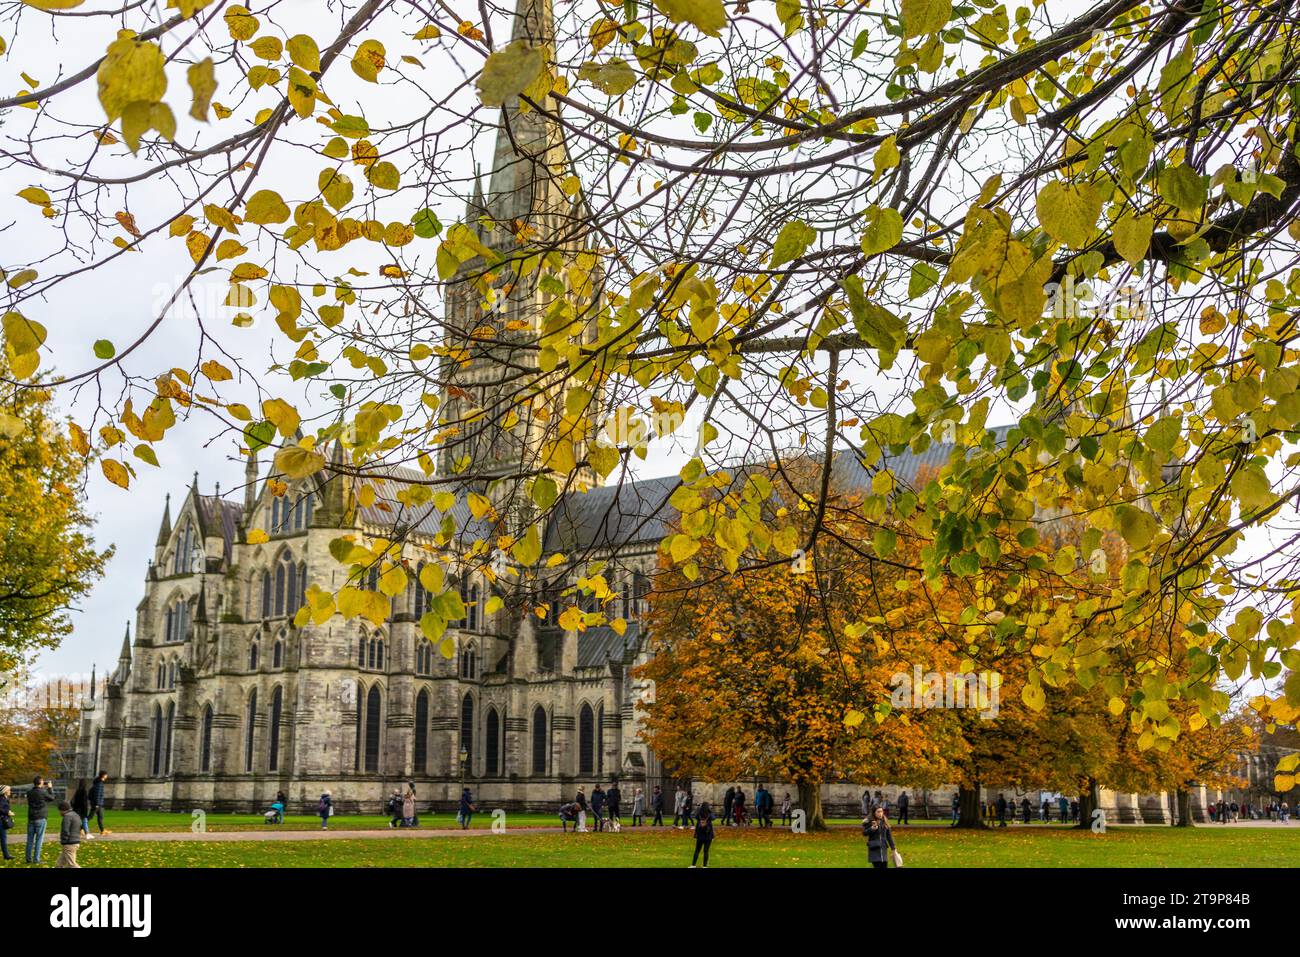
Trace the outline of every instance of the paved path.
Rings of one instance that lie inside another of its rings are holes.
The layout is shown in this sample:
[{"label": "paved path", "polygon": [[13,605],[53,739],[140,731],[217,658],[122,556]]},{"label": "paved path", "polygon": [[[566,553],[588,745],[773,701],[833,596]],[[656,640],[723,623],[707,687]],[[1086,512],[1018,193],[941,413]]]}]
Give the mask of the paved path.
[{"label": "paved path", "polygon": [[[264,830],[240,831],[205,831],[114,832],[103,836],[96,836],[92,842],[135,842],[192,841],[215,842],[254,841],[354,840],[359,839],[405,839],[492,836],[495,832],[488,828],[466,829],[426,829],[420,828],[345,830],[287,830],[268,827]],[[507,832],[554,833],[554,827],[510,827]]]}]

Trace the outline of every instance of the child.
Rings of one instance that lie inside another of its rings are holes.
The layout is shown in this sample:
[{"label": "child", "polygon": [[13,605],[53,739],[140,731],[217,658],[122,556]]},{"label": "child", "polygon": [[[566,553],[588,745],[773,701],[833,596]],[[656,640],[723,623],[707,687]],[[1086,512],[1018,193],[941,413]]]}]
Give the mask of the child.
[{"label": "child", "polygon": [[61,851],[55,866],[59,868],[79,868],[77,861],[77,854],[80,846],[82,822],[80,816],[73,810],[68,802],[64,801],[58,805],[62,816],[60,836]]}]

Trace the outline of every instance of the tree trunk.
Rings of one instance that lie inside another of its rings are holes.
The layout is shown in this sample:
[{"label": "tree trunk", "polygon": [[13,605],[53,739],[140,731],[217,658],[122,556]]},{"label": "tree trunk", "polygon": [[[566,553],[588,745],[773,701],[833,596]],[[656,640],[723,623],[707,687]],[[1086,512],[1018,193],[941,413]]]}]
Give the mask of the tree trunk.
[{"label": "tree trunk", "polygon": [[1174,827],[1194,827],[1191,805],[1191,790],[1186,788],[1181,788],[1175,791],[1176,808],[1175,813],[1175,819],[1172,823]]},{"label": "tree trunk", "polygon": [[1101,804],[1099,783],[1096,779],[1090,777],[1085,792],[1079,795],[1080,810],[1079,821],[1074,829],[1091,829],[1093,824],[1093,813]]},{"label": "tree trunk", "polygon": [[978,781],[972,789],[963,785],[959,785],[959,817],[957,827],[982,829],[986,827],[982,819],[982,810],[980,802],[980,786]]},{"label": "tree trunk", "polygon": [[798,787],[799,795],[799,806],[805,813],[805,826],[807,831],[825,831],[827,828],[824,820],[820,789],[820,784],[799,783]]}]

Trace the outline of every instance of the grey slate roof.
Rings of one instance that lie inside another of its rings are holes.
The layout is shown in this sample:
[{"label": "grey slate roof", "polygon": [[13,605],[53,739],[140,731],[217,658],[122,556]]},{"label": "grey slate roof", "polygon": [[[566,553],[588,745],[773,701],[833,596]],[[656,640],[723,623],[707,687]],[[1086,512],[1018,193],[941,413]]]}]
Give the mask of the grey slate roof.
[{"label": "grey slate roof", "polygon": [[[593,488],[589,491],[566,494],[556,503],[544,539],[544,548],[549,551],[597,550],[661,541],[678,517],[677,510],[667,502],[681,480],[675,475]],[[938,470],[947,464],[954,447],[945,443],[933,443],[924,451],[916,454],[909,449],[894,455],[886,454],[880,463],[867,469],[854,453],[846,451],[835,454],[832,469],[832,488],[841,493],[869,492],[872,475],[884,468],[890,469],[900,484],[912,483],[923,469]],[[991,428],[999,445],[1003,442],[1010,427]]]},{"label": "grey slate roof", "polygon": [[[440,529],[443,513],[430,504],[410,508],[400,503],[396,498],[403,484],[425,480],[426,476],[420,471],[404,467],[393,467],[385,470],[385,474],[371,473],[366,476],[366,483],[375,486],[376,502],[359,510],[363,524],[378,528],[390,528],[396,523],[408,527],[417,534],[436,535]],[[484,490],[467,484],[450,489],[457,497],[451,511],[461,534],[475,538],[481,538],[491,534],[491,525],[487,521],[474,519],[467,503],[467,496],[472,492],[480,492]]]},{"label": "grey slate roof", "polygon": [[610,661],[621,663],[630,659],[637,646],[639,633],[639,626],[637,622],[629,622],[624,635],[620,636],[609,626],[600,626],[588,629],[578,634],[577,668],[601,667]]},{"label": "grey slate roof", "polygon": [[239,504],[227,501],[214,495],[197,495],[196,500],[201,533],[206,537],[220,535],[223,543],[223,564],[229,564],[237,532],[237,525],[242,513],[242,508]]}]

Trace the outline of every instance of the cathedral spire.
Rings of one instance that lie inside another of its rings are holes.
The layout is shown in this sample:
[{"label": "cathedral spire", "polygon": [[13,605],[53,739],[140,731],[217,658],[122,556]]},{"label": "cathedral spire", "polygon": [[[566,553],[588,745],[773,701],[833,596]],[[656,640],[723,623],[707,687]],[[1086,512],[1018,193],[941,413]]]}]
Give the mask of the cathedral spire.
[{"label": "cathedral spire", "polygon": [[170,501],[170,492],[165,497],[165,507],[156,543],[157,546],[165,546],[169,539],[171,532]]},{"label": "cathedral spire", "polygon": [[[501,226],[507,243],[519,233],[547,233],[551,231],[550,217],[570,204],[558,184],[563,176],[556,174],[568,165],[561,128],[555,120],[519,103],[515,98],[502,109],[487,194],[488,216]],[[518,0],[511,33],[512,41],[524,40],[535,46],[548,46],[548,60],[554,59],[554,29],[552,0]],[[555,103],[551,100],[546,107],[553,110]]]},{"label": "cathedral spire", "polygon": [[129,663],[131,658],[130,625],[127,621],[123,644],[119,656],[119,664]]}]

